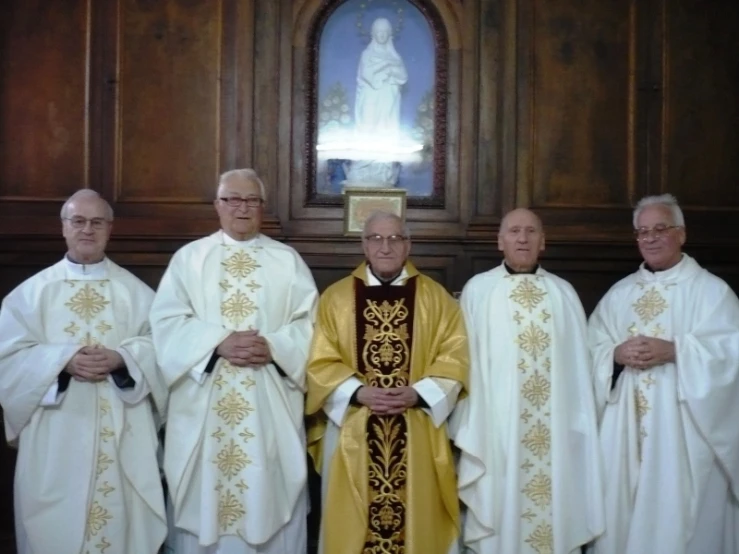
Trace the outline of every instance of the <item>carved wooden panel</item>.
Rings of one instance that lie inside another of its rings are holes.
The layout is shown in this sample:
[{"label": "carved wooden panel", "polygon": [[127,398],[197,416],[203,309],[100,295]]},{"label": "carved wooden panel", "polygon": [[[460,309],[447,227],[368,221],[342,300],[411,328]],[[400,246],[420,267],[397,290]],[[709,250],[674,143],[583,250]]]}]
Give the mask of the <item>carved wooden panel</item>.
[{"label": "carved wooden panel", "polygon": [[522,25],[519,46],[519,63],[524,76],[520,82],[519,161],[519,205],[582,208],[587,207],[628,206],[635,191],[634,143],[636,130],[634,116],[636,17],[636,2],[604,3],[598,0],[555,2],[536,0],[520,4]]},{"label": "carved wooden panel", "polygon": [[[739,5],[735,2],[683,0],[679,2],[662,2],[662,8],[665,12],[663,75],[664,83],[663,118],[664,142],[661,163],[660,191],[675,193],[684,205],[735,211],[739,206],[739,165],[736,160],[739,144],[739,67],[737,60],[739,54]],[[725,231],[738,236],[735,225]]]},{"label": "carved wooden panel", "polygon": [[58,199],[72,193],[87,182],[88,131],[86,113],[86,84],[89,55],[87,39],[88,33],[89,2],[69,0],[49,3],[42,0],[5,0],[0,21],[0,64],[2,68],[0,104],[0,201]]},{"label": "carved wooden panel", "polygon": [[221,2],[210,0],[179,2],[159,2],[132,0],[120,0],[119,38],[118,117],[118,144],[116,200],[125,202],[174,200],[194,202],[212,200],[212,191],[219,169],[219,81],[222,37]]}]

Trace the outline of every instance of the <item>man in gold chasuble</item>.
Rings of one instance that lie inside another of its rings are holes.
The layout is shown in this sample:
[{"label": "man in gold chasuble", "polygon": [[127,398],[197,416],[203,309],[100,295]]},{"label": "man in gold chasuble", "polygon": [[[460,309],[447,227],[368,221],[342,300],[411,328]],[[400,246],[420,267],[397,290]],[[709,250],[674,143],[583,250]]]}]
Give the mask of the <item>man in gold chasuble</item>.
[{"label": "man in gold chasuble", "polygon": [[307,373],[308,383],[306,411],[309,416],[309,449],[322,478],[323,507],[320,551],[324,554],[446,554],[457,551],[459,516],[454,465],[445,423],[467,381],[468,347],[462,315],[457,302],[437,283],[420,273],[407,259],[411,242],[401,220],[392,214],[377,212],[366,221],[362,243],[366,259],[350,276],[332,285],[321,297]]}]

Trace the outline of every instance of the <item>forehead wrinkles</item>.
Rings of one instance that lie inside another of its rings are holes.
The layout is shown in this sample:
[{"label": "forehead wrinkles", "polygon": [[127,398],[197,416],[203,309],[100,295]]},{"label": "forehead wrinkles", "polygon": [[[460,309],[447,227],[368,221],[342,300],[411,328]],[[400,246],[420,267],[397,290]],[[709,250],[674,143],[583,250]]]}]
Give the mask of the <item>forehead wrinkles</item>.
[{"label": "forehead wrinkles", "polygon": [[672,212],[666,206],[651,206],[644,209],[639,215],[637,219],[637,225],[639,228],[661,224],[672,225],[673,221]]},{"label": "forehead wrinkles", "polygon": [[81,216],[105,218],[106,214],[106,209],[104,203],[97,201],[74,201],[68,205],[66,217]]},{"label": "forehead wrinkles", "polygon": [[401,235],[402,233],[401,227],[395,222],[390,220],[386,220],[383,222],[378,222],[370,226],[368,230],[368,235]]},{"label": "forehead wrinkles", "polygon": [[233,180],[225,183],[220,186],[220,196],[260,196],[260,188],[258,184],[251,181]]}]

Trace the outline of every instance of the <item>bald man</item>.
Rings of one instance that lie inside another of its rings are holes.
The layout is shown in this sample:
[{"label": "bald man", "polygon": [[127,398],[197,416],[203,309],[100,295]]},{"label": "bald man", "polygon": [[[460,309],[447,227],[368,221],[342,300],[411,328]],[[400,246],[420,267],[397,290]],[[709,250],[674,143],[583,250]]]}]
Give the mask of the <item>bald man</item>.
[{"label": "bald man", "polygon": [[571,554],[603,532],[602,491],[596,421],[584,310],[572,285],[539,267],[538,258],[546,245],[541,220],[530,210],[517,209],[504,216],[497,243],[505,258],[499,267],[473,277],[463,290],[461,301],[470,343],[470,396],[461,402],[452,420],[452,435],[461,452],[459,467],[459,495],[467,510],[462,536],[467,549],[478,554]]}]

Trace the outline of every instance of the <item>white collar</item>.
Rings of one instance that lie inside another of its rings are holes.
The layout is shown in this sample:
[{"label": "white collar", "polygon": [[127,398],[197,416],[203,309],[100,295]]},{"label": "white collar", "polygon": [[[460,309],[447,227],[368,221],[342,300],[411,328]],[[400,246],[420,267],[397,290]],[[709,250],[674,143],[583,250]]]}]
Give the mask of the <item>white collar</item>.
[{"label": "white collar", "polygon": [[74,262],[67,256],[65,256],[63,261],[65,265],[65,269],[73,276],[79,278],[81,277],[93,279],[103,279],[107,278],[107,258],[103,258],[103,260],[99,262],[91,264],[82,264]]},{"label": "white collar", "polygon": [[240,246],[244,247],[257,245],[256,244],[259,239],[260,235],[258,234],[251,238],[243,241],[239,241],[233,238],[225,232],[226,231],[221,230],[221,235],[223,244],[234,246]]},{"label": "white collar", "polygon": [[[367,282],[368,286],[378,286],[383,284],[372,272],[368,263],[366,267],[367,278]],[[408,272],[404,266],[401,272],[390,284],[392,286],[398,286],[403,285],[405,281],[408,277]]]}]

